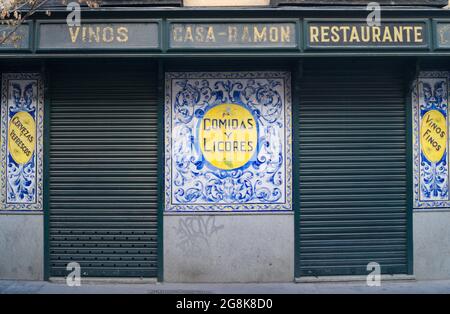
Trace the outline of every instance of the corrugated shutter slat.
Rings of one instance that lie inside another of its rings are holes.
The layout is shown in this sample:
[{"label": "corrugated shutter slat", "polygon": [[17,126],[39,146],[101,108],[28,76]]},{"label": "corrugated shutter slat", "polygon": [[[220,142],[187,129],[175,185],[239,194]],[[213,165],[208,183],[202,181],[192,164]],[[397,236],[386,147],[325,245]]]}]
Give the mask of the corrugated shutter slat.
[{"label": "corrugated shutter slat", "polygon": [[81,264],[82,275],[88,277],[157,277],[157,180],[158,124],[155,73],[153,68],[134,65],[123,66],[112,64],[108,66],[93,65],[89,66],[57,66],[52,69],[51,83],[50,170],[50,254],[51,276],[63,276],[67,275],[66,266],[71,260]]},{"label": "corrugated shutter slat", "polygon": [[407,222],[406,199],[406,118],[402,74],[401,68],[391,64],[380,64],[340,62],[331,63],[327,62],[315,63],[307,62],[304,67],[304,71],[300,84],[300,105],[298,118],[300,215],[299,230],[299,275],[304,276],[355,275],[367,274],[366,266],[370,262],[379,262],[383,274],[407,274]]}]

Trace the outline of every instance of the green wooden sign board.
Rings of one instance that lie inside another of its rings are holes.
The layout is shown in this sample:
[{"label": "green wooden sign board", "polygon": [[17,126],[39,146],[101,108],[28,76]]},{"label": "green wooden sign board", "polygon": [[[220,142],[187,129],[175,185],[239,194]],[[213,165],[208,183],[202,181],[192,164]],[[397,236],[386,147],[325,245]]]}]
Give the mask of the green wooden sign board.
[{"label": "green wooden sign board", "polygon": [[378,25],[373,25],[369,26],[366,21],[344,20],[305,20],[305,49],[390,49],[429,49],[429,24],[427,20],[416,21],[412,20],[403,21],[399,20],[395,21],[384,20]]},{"label": "green wooden sign board", "polygon": [[434,22],[435,34],[435,48],[440,50],[443,49],[450,49],[450,21],[437,20]]},{"label": "green wooden sign board", "polygon": [[191,50],[202,49],[298,49],[298,24],[295,20],[271,21],[248,20],[248,21],[219,22],[211,21],[169,21],[169,49]]},{"label": "green wooden sign board", "polygon": [[[282,18],[272,19],[250,18],[246,19],[238,18],[226,19],[222,18],[186,19],[106,19],[84,20],[80,26],[68,26],[65,20],[44,20],[32,21],[20,26],[14,35],[19,40],[0,44],[0,54],[25,52],[43,55],[47,53],[83,53],[87,52],[112,54],[117,53],[139,53],[168,54],[206,52],[227,52],[231,54],[246,52],[258,53],[273,52],[283,52],[295,54],[351,53],[357,51],[364,53],[373,51],[388,52],[405,51],[419,53],[450,52],[450,19],[438,18],[434,19],[418,18],[383,18],[381,25],[368,25],[365,19],[357,18]],[[3,25],[0,29],[0,34],[7,34],[9,29]]]},{"label": "green wooden sign board", "polygon": [[5,25],[0,25],[0,51],[19,51],[30,50],[31,45],[30,40],[31,40],[30,31],[30,24],[23,24],[16,28]]},{"label": "green wooden sign board", "polygon": [[37,51],[70,50],[160,50],[160,22],[149,20],[120,20],[103,22],[97,21],[85,21],[79,26],[69,26],[65,21],[39,22],[37,24],[38,30]]}]

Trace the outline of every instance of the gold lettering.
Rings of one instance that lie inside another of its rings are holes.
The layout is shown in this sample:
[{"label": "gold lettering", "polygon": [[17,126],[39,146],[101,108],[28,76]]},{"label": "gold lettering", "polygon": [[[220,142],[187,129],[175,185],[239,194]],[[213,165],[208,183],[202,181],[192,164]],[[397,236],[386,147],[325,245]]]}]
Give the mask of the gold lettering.
[{"label": "gold lettering", "polygon": [[119,27],[117,30],[118,35],[117,37],[117,41],[120,42],[128,42],[129,39],[128,34],[128,28],[124,27]]},{"label": "gold lettering", "polygon": [[340,38],[338,31],[339,33],[339,27],[337,26],[332,26],[331,29],[331,41],[335,42],[339,42]]},{"label": "gold lettering", "polygon": [[269,33],[269,37],[271,42],[278,42],[279,40],[279,34],[278,27],[274,26],[272,27],[270,27]]},{"label": "gold lettering", "polygon": [[350,42],[360,42],[360,41],[357,29],[356,27],[352,27],[351,32],[350,38]]},{"label": "gold lettering", "polygon": [[341,26],[340,28],[343,32],[343,42],[348,42],[348,33],[350,30],[350,26]]},{"label": "gold lettering", "polygon": [[75,30],[71,27],[69,27],[69,30],[72,43],[75,43],[78,37],[79,31],[80,31],[80,27],[76,27]]},{"label": "gold lettering", "polygon": [[242,42],[251,42],[251,39],[249,31],[248,26],[244,26],[243,29],[242,37],[241,38]]},{"label": "gold lettering", "polygon": [[195,30],[196,35],[195,38],[197,42],[203,42],[205,37],[204,34],[204,28],[202,27],[197,27]]},{"label": "gold lettering", "polygon": [[416,43],[419,42],[423,42],[422,32],[423,30],[422,26],[415,26],[414,29],[414,38]]},{"label": "gold lettering", "polygon": [[370,28],[369,26],[365,26],[361,28],[361,37],[362,41],[368,43],[370,40]]},{"label": "gold lettering", "polygon": [[319,28],[316,26],[310,26],[310,42],[319,42]]},{"label": "gold lettering", "polygon": [[407,42],[411,42],[411,32],[413,29],[413,27],[411,26],[405,26],[404,29],[406,32],[407,38]]},{"label": "gold lettering", "polygon": [[182,28],[180,27],[173,27],[172,35],[175,42],[181,42],[183,41],[182,32]]},{"label": "gold lettering", "polygon": [[185,31],[184,42],[190,41],[193,42],[194,40],[192,32],[192,30],[191,26],[187,26]]},{"label": "gold lettering", "polygon": [[394,26],[394,42],[403,42],[403,31],[401,26]]},{"label": "gold lettering", "polygon": [[290,32],[290,27],[288,26],[282,26],[280,27],[281,33],[281,42],[289,42],[291,41]]},{"label": "gold lettering", "polygon": [[381,42],[381,32],[380,28],[376,26],[372,26],[372,41],[375,42]]},{"label": "gold lettering", "polygon": [[321,29],[321,42],[328,42],[330,41],[329,37],[329,33],[330,27],[328,26],[322,26]]},{"label": "gold lettering", "polygon": [[389,27],[385,27],[384,30],[383,42],[392,42],[392,38]]},{"label": "gold lettering", "polygon": [[86,27],[82,27],[82,41],[85,42],[86,40]]},{"label": "gold lettering", "polygon": [[254,26],[253,33],[254,31],[254,42],[266,42],[267,40],[267,30],[265,26],[262,29],[260,33],[257,26]]},{"label": "gold lettering", "polygon": [[206,39],[207,42],[216,42],[215,36],[214,29],[211,25],[208,29]]},{"label": "gold lettering", "polygon": [[229,42],[233,42],[237,41],[237,27],[233,26],[228,26],[228,40]]},{"label": "gold lettering", "polygon": [[103,41],[106,43],[110,43],[114,41],[114,31],[112,27],[105,27],[103,30]]},{"label": "gold lettering", "polygon": [[98,25],[95,29],[95,31],[93,27],[89,27],[88,29],[89,35],[89,42],[95,41],[95,42],[99,43],[100,41],[100,28]]}]

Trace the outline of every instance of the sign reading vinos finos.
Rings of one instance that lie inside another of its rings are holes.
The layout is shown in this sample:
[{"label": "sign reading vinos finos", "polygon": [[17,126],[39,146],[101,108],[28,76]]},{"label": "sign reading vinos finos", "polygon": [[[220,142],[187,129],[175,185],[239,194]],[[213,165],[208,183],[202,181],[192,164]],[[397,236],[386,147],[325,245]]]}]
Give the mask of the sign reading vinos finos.
[{"label": "sign reading vinos finos", "polygon": [[420,138],[421,150],[422,152],[428,160],[435,163],[441,160],[446,150],[447,142],[448,138],[447,133],[447,122],[446,118],[443,113],[437,110],[430,110],[423,115],[420,130]]},{"label": "sign reading vinos finos", "polygon": [[285,72],[175,72],[166,74],[165,135],[165,210],[172,212],[215,211],[287,211],[292,209],[291,104],[290,74]]},{"label": "sign reading vinos finos", "polygon": [[448,208],[450,204],[449,183],[450,179],[448,149],[449,138],[448,134],[449,124],[448,116],[449,82],[449,72],[421,72],[415,84],[412,95],[413,111],[413,125],[414,135],[413,139],[414,173],[414,208]]}]

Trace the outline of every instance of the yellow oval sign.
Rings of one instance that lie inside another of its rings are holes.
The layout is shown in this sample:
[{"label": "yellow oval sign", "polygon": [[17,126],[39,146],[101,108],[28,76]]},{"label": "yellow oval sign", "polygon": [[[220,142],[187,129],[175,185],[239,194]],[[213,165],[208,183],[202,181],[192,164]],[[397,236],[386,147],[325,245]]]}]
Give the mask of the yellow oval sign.
[{"label": "yellow oval sign", "polygon": [[447,133],[447,126],[446,119],[442,113],[436,110],[431,110],[426,112],[422,118],[420,133],[421,139],[421,149],[424,154],[429,161],[434,162],[439,162],[442,158],[445,152],[448,138]]},{"label": "yellow oval sign", "polygon": [[208,162],[219,169],[230,170],[238,168],[245,165],[253,156],[257,149],[257,123],[250,111],[242,106],[235,104],[222,104],[212,108],[206,112],[202,120],[200,121],[198,142],[203,155]]},{"label": "yellow oval sign", "polygon": [[10,121],[9,126],[8,135],[9,151],[11,155],[15,162],[22,165],[28,163],[32,157],[35,149],[36,137],[36,125],[34,120],[32,116],[27,112],[17,112]]}]

